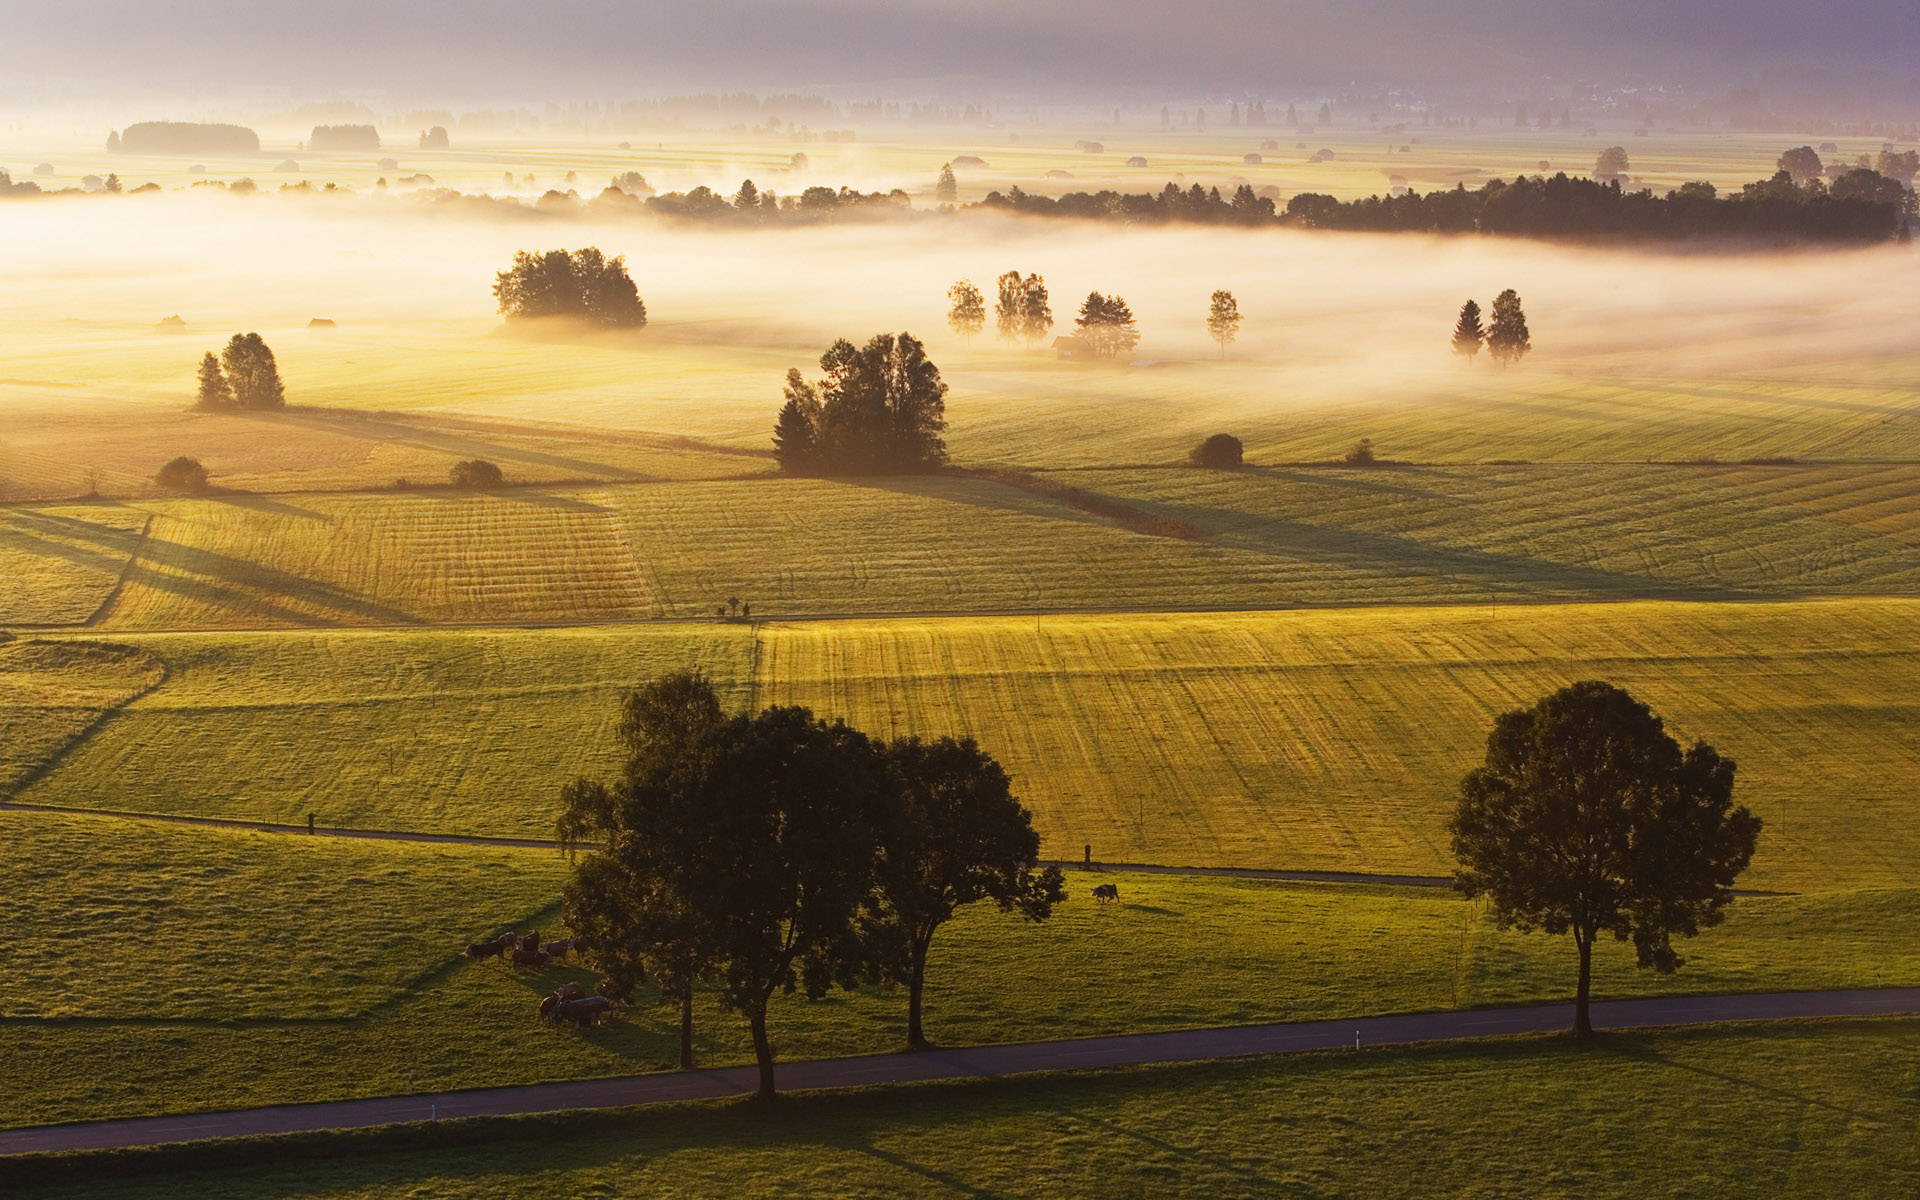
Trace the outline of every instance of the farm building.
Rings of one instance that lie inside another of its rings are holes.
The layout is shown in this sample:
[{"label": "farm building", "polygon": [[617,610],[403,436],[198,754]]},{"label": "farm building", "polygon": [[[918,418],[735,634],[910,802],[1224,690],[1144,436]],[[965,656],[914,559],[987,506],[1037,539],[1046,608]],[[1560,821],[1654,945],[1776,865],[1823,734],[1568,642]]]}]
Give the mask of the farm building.
[{"label": "farm building", "polygon": [[1052,344],[1058,360],[1065,361],[1093,361],[1095,357],[1093,346],[1083,338],[1075,335],[1058,336]]}]

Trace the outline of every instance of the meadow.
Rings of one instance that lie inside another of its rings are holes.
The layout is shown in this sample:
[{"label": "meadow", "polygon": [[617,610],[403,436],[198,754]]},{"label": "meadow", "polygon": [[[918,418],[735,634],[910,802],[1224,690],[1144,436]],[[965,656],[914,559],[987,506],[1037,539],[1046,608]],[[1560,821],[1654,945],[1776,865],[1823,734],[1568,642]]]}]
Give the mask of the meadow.
[{"label": "meadow", "polygon": [[[580,1033],[537,1025],[534,1002],[564,979],[593,980],[578,966],[520,973],[497,961],[466,963],[458,948],[504,928],[555,930],[565,859],[553,851],[341,840],[0,810],[0,831],[17,851],[0,868],[0,884],[14,900],[9,973],[0,983],[0,1051],[10,1066],[0,1089],[0,1124],[21,1125],[672,1069],[677,1043],[676,1011],[655,1005],[650,988],[601,1029]],[[968,910],[935,940],[927,999],[930,1036],[954,1045],[1558,1000],[1571,989],[1573,957],[1566,940],[1498,932],[1484,910],[1440,889],[1317,884],[1209,877],[1071,872],[1068,901],[1039,926],[985,907]],[[1920,891],[1885,890],[1737,900],[1726,924],[1681,947],[1687,964],[1673,977],[1635,970],[1630,948],[1607,943],[1596,956],[1596,994],[1613,996],[1912,984],[1920,980],[1920,953],[1902,933],[1920,913]],[[799,1058],[892,1050],[904,1041],[904,995],[872,988],[777,1003],[771,1025],[781,1055]],[[697,1056],[707,1065],[752,1061],[744,1023],[704,995],[696,1006]],[[1094,880],[1118,882],[1122,903],[1098,906],[1085,897]]]},{"label": "meadow", "polygon": [[1399,1194],[1416,1178],[1426,1193],[1468,1196],[1537,1196],[1906,1197],[1920,1181],[1920,1155],[1910,1131],[1920,1108],[1909,1044],[1920,1027],[1912,1018],[1624,1033],[1587,1045],[1546,1037],[1045,1077],[908,1086],[867,1094],[790,1097],[778,1119],[720,1103],[293,1138],[256,1147],[210,1146],[33,1165],[29,1194],[116,1197],[510,1197],[538,1190],[571,1195],[773,1194],[1207,1197],[1254,1194],[1349,1196]]}]

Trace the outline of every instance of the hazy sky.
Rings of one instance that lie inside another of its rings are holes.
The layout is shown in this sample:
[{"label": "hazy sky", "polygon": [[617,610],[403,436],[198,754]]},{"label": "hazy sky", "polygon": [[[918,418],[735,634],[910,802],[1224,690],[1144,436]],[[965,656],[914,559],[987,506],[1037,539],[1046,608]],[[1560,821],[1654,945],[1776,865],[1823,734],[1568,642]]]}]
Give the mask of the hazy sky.
[{"label": "hazy sky", "polygon": [[380,89],[397,97],[632,96],[696,87],[812,87],[965,78],[1045,85],[1241,86],[1400,82],[1494,83],[1517,74],[1628,78],[1675,73],[1723,76],[1785,62],[1879,70],[1912,80],[1920,37],[1920,4],[1913,0],[1310,0],[972,0],[706,0],[668,4],[649,0],[155,0],[0,0],[0,74],[62,89],[98,79],[114,90],[220,88]]}]

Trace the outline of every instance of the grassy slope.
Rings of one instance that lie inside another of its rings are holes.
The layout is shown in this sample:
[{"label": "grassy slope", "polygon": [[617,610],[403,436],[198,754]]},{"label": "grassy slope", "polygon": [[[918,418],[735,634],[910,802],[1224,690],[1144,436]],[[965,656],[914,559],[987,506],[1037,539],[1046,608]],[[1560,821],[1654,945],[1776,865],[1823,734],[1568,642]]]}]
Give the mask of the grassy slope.
[{"label": "grassy slope", "polygon": [[76,625],[86,622],[108,598],[137,546],[149,514],[131,507],[104,505],[0,508],[0,575],[9,581],[0,595],[0,625]]},{"label": "grassy slope", "polygon": [[92,1178],[44,1193],[115,1197],[501,1197],[530,1195],[806,1195],[1213,1197],[1225,1195],[1629,1197],[1905,1197],[1920,1186],[1920,1081],[1909,1050],[1920,1021],[1887,1019],[1609,1035],[1593,1046],[1546,1038],[1109,1072],[1088,1076],[925,1085],[861,1095],[791,1098],[777,1119],[720,1104],[313,1138],[257,1149],[172,1151],[97,1165],[125,1180]]},{"label": "grassy slope", "polygon": [[0,642],[0,797],[8,794],[111,710],[159,684],[165,674],[161,661],[150,653],[122,645],[75,641],[17,640]]},{"label": "grassy slope", "polygon": [[[565,866],[557,854],[343,842],[0,812],[0,832],[16,852],[0,864],[0,893],[15,897],[14,965],[0,982],[0,1124],[14,1125],[667,1069],[676,1045],[672,1011],[644,1003],[588,1034],[540,1028],[531,1017],[537,995],[585,972],[566,967],[537,974],[457,959],[459,945],[504,926],[550,925]],[[1571,984],[1571,950],[1562,940],[1498,933],[1478,909],[1442,891],[1118,874],[1123,903],[1100,907],[1085,898],[1092,876],[1072,874],[1070,901],[1039,927],[990,910],[969,911],[936,941],[928,998],[930,1034],[951,1045],[1559,999]],[[1920,953],[1902,933],[1920,914],[1920,892],[1885,891],[1738,900],[1726,924],[1687,945],[1683,972],[1666,978],[1633,969],[1630,949],[1607,945],[1597,958],[1597,988],[1605,995],[1890,985],[1920,982]],[[790,1058],[890,1050],[903,1040],[904,998],[869,991],[780,1002],[772,1026],[779,1053]],[[702,1062],[749,1060],[743,1023],[704,1000],[697,1019]]]}]

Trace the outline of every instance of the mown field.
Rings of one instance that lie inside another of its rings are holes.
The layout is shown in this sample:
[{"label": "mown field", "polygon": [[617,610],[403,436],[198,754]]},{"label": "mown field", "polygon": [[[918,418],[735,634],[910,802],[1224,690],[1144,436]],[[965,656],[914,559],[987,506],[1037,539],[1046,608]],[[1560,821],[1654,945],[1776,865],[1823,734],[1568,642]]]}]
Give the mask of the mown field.
[{"label": "mown field", "polygon": [[[537,973],[458,958],[463,943],[508,927],[553,929],[566,861],[553,851],[365,842],[0,810],[0,831],[15,850],[0,867],[0,887],[12,900],[11,968],[0,982],[0,1124],[19,1125],[669,1069],[675,1057],[676,1013],[648,996],[601,1029],[583,1034],[538,1026],[533,1005],[563,979],[592,977],[571,966]],[[1072,872],[1067,902],[1042,926],[986,908],[968,911],[936,940],[927,999],[930,1036],[957,1045],[1561,999],[1571,990],[1573,954],[1564,940],[1499,933],[1478,906],[1443,891],[1218,878]],[[1635,970],[1630,949],[1608,944],[1597,957],[1597,990],[1605,996],[1897,985],[1920,982],[1920,953],[1902,933],[1920,913],[1920,891],[1889,890],[1737,900],[1727,924],[1684,946],[1686,967],[1670,978]],[[781,1000],[771,1023],[779,1052],[790,1059],[887,1050],[904,1041],[904,996],[869,988],[820,1001]],[[709,1064],[751,1061],[744,1023],[704,997],[697,1008],[698,1057]],[[1093,881],[1117,881],[1122,903],[1097,906],[1086,897]]]},{"label": "mown field", "polygon": [[611,733],[621,689],[660,671],[700,666],[735,704],[802,703],[883,736],[971,734],[1008,766],[1051,855],[1076,860],[1088,843],[1101,861],[1427,873],[1450,869],[1444,824],[1457,778],[1477,760],[1494,716],[1580,678],[1609,678],[1647,699],[1683,738],[1704,738],[1740,763],[1740,797],[1767,821],[1749,884],[1791,890],[1908,885],[1920,841],[1912,680],[1920,666],[1912,600],[1850,600],[1767,604],[1621,603],[1186,614],[654,625],[569,630],[125,635],[168,665],[168,683],[116,712],[16,797],[32,803],[264,820],[480,834],[545,835],[564,779],[610,771],[617,755]]},{"label": "mown field", "polygon": [[293,1139],[257,1149],[196,1148],[34,1169],[35,1194],[116,1197],[519,1197],[531,1191],[572,1195],[769,1195],[774,1194],[1209,1197],[1228,1195],[1372,1196],[1405,1194],[1412,1179],[1425,1195],[1558,1197],[1907,1197],[1920,1183],[1920,1151],[1912,1132],[1920,1103],[1910,1045],[1920,1023],[1904,1018],[1612,1034],[1593,1046],[1548,1037],[1117,1071],[1095,1076],[914,1085],[871,1094],[791,1098],[777,1119],[719,1103]]},{"label": "mown field", "polygon": [[1411,466],[1372,470],[1275,466],[1228,473],[1180,468],[1054,472],[1052,478],[1198,528],[1196,540],[1144,535],[1032,493],[980,478],[831,481],[770,478],[511,490],[493,495],[452,492],[257,495],[0,510],[0,550],[31,583],[6,602],[15,621],[131,629],[599,621],[706,616],[729,595],[747,599],[761,616],[1439,603],[1502,599],[1563,600],[1913,594],[1920,586],[1920,467],[1891,464]]},{"label": "mown field", "polygon": [[119,644],[76,641],[0,640],[0,797],[14,790],[51,765],[57,756],[115,709],[162,683],[166,671],[160,659],[148,652]]}]

